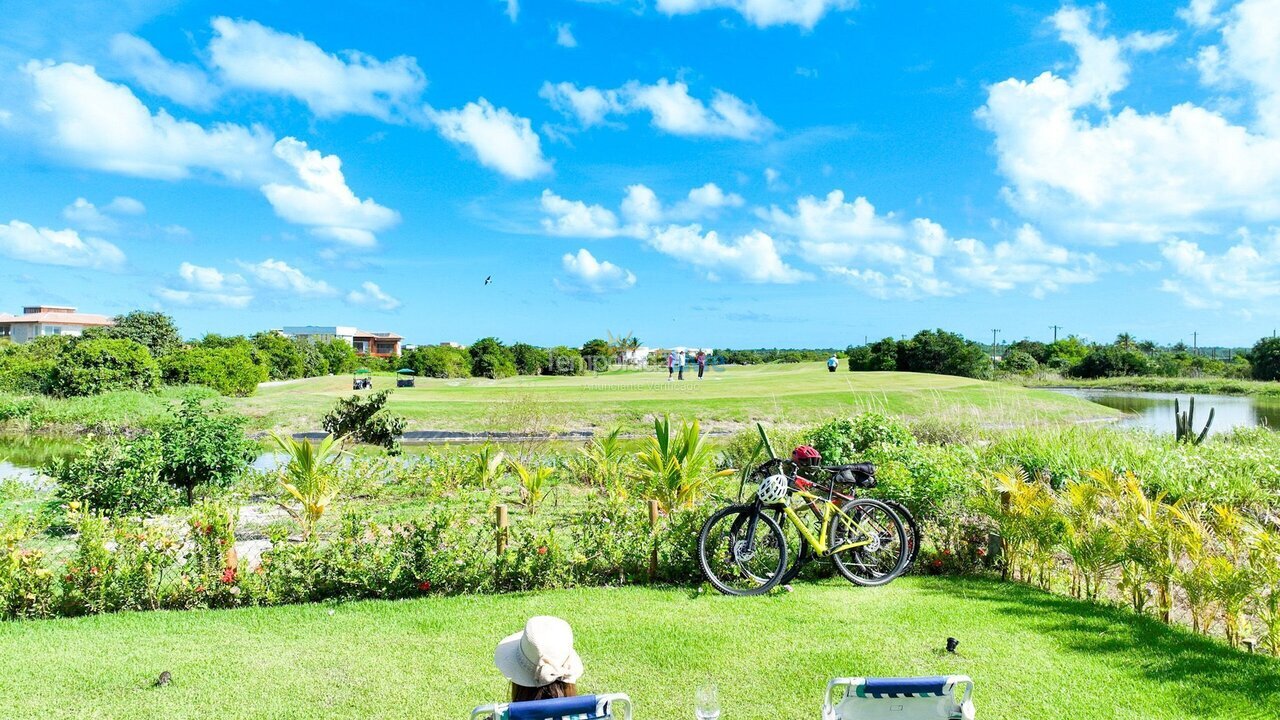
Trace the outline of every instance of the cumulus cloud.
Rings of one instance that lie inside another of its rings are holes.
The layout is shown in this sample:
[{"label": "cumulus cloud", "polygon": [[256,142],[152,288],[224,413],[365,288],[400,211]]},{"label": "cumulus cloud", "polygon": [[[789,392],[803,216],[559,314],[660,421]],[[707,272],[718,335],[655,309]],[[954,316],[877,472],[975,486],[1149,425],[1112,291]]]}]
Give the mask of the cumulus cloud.
[{"label": "cumulus cloud", "polygon": [[397,310],[402,305],[401,301],[382,290],[380,286],[370,281],[361,284],[361,289],[349,292],[346,297],[347,301],[352,304],[368,306],[387,311]]},{"label": "cumulus cloud", "polygon": [[395,225],[399,220],[398,213],[368,198],[360,200],[347,185],[341,169],[341,160],[335,155],[324,155],[308,148],[307,143],[291,138],[284,138],[274,145],[273,153],[294,170],[301,185],[270,183],[261,188],[278,215],[289,222],[311,227],[314,234],[349,245],[367,247],[376,244],[376,233]]},{"label": "cumulus cloud", "polygon": [[580,249],[577,254],[565,254],[562,258],[562,267],[567,277],[563,279],[556,279],[556,285],[563,290],[571,292],[582,292],[595,294],[628,289],[636,284],[636,276],[632,272],[607,261],[597,260],[587,249]]},{"label": "cumulus cloud", "polygon": [[1161,289],[1177,295],[1189,306],[1195,308],[1219,308],[1225,301],[1255,305],[1274,302],[1280,295],[1280,229],[1273,229],[1258,242],[1248,231],[1238,232],[1238,242],[1219,253],[1206,252],[1198,243],[1179,239],[1168,242],[1161,248],[1161,254],[1176,276],[1163,281]]},{"label": "cumulus cloud", "polygon": [[193,65],[173,62],[162,56],[157,49],[144,39],[129,34],[116,34],[111,41],[111,52],[113,57],[130,76],[142,87],[149,92],[166,97],[184,106],[202,110],[206,110],[212,107],[222,91],[211,82],[203,69]]},{"label": "cumulus cloud", "polygon": [[194,171],[209,171],[235,181],[266,178],[273,175],[271,149],[274,139],[266,129],[219,122],[207,128],[192,122],[176,119],[162,109],[153,114],[127,87],[103,80],[92,66],[32,61],[23,66],[24,73],[30,78],[36,91],[36,110],[44,120],[44,141],[72,163],[86,167],[135,176],[166,179],[188,178]]},{"label": "cumulus cloud", "polygon": [[549,173],[552,167],[542,154],[540,139],[528,119],[515,115],[505,108],[496,108],[483,97],[459,109],[439,111],[427,107],[427,115],[443,137],[457,144],[466,145],[472,149],[481,163],[510,178],[523,180]]},{"label": "cumulus cloud", "polygon": [[606,238],[618,236],[622,231],[616,214],[600,205],[586,203],[582,201],[566,199],[548,189],[544,189],[540,202],[542,209],[546,216],[541,220],[543,228],[550,234],[569,237],[592,238]]},{"label": "cumulus cloud", "polygon": [[1079,62],[1067,79],[1047,70],[1031,81],[1008,79],[989,88],[987,102],[977,115],[994,134],[998,167],[1009,183],[1004,192],[1012,206],[1027,217],[1071,236],[1105,242],[1129,240],[1161,241],[1176,233],[1217,231],[1225,222],[1280,220],[1280,139],[1266,132],[1271,82],[1280,89],[1280,70],[1267,75],[1280,57],[1280,43],[1254,41],[1256,37],[1280,33],[1280,12],[1259,12],[1250,9],[1277,5],[1276,0],[1245,0],[1232,13],[1219,57],[1226,58],[1217,72],[1249,81],[1256,90],[1261,132],[1235,124],[1221,114],[1190,103],[1177,104],[1166,113],[1141,113],[1131,108],[1111,110],[1111,98],[1129,82],[1128,56],[1164,44],[1164,36],[1137,34],[1121,38],[1098,36],[1096,12],[1066,7],[1052,18],[1061,38],[1075,49]]},{"label": "cumulus cloud", "polygon": [[38,228],[22,221],[14,220],[5,225],[0,225],[0,253],[14,259],[37,264],[104,269],[116,268],[124,264],[125,255],[118,247],[106,241],[92,237],[82,237],[74,229],[54,230],[47,228]]},{"label": "cumulus cloud", "polygon": [[684,222],[717,216],[722,209],[742,207],[744,200],[738,194],[725,192],[713,182],[688,191],[687,197],[666,208],[653,190],[641,183],[628,186],[619,207],[622,219],[614,211],[597,204],[589,204],[579,200],[568,200],[547,189],[542,192],[541,205],[544,215],[541,226],[550,234],[569,237],[592,238],[605,238],[622,236],[642,238],[651,234],[655,225],[663,223]]},{"label": "cumulus cloud", "polygon": [[243,270],[262,286],[276,291],[305,296],[331,296],[337,294],[336,290],[325,281],[311,278],[298,269],[282,261],[269,258],[256,264],[240,263]]},{"label": "cumulus cloud", "polygon": [[317,116],[326,117],[355,114],[387,120],[413,109],[426,84],[426,77],[413,57],[399,56],[384,62],[356,50],[347,50],[339,54],[330,53],[301,36],[283,33],[253,21],[216,17],[212,22],[215,35],[209,45],[210,60],[227,86],[291,96],[301,101]]},{"label": "cumulus cloud", "polygon": [[795,268],[784,262],[773,238],[764,232],[757,230],[726,241],[714,230],[703,233],[701,225],[693,224],[682,226],[670,226],[656,232],[646,240],[652,248],[679,261],[704,270],[710,280],[718,280],[727,275],[753,283],[777,283],[788,284],[810,279],[811,275]]},{"label": "cumulus cloud", "polygon": [[181,287],[162,286],[155,290],[155,295],[161,299],[178,305],[215,306],[234,308],[245,308],[253,301],[253,295],[244,278],[237,274],[224,273],[216,268],[196,265],[188,262],[184,262],[179,266],[178,275],[181,281]]},{"label": "cumulus cloud", "polygon": [[774,124],[753,106],[733,95],[718,89],[714,90],[710,102],[693,97],[686,82],[669,82],[665,77],[650,85],[632,81],[617,89],[604,90],[590,86],[581,89],[571,83],[544,84],[540,94],[558,111],[577,120],[583,128],[602,124],[613,114],[648,112],[654,127],[671,134],[688,137],[706,137],[750,140],[762,138],[774,129]]},{"label": "cumulus cloud", "polygon": [[796,25],[810,30],[829,12],[854,9],[857,5],[857,0],[657,0],[656,6],[659,11],[669,15],[689,14],[716,9],[727,9],[739,13],[750,23],[760,28],[787,24]]}]

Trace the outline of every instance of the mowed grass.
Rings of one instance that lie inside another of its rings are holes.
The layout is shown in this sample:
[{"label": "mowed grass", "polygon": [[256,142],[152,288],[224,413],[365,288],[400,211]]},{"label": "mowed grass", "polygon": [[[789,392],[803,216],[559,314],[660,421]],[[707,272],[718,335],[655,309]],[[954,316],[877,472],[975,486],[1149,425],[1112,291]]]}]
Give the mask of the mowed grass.
[{"label": "mowed grass", "polygon": [[[526,595],[463,597],[222,611],[158,612],[0,625],[0,707],[5,718],[464,718],[474,705],[501,699],[507,688],[492,664],[493,645],[534,614],[556,614],[571,621],[587,670],[580,684],[583,692],[628,692],[636,702],[638,719],[691,718],[693,690],[708,679],[718,682],[727,719],[790,720],[817,718],[825,681],[839,675],[969,674],[976,682],[978,714],[983,720],[1269,718],[1280,716],[1280,662],[1238,653],[1217,643],[1131,615],[1013,585],[980,580],[908,578],[881,589],[864,590],[833,582],[799,586],[794,593],[756,599],[696,596],[687,590],[634,588],[573,590]],[[958,656],[941,650],[948,635],[962,640]],[[157,689],[152,682],[165,669],[172,673],[172,685]]]},{"label": "mowed grass", "polygon": [[[873,410],[910,417],[945,416],[990,426],[1012,426],[1039,422],[1072,421],[1116,416],[1119,412],[1054,392],[948,376],[907,373],[828,373],[823,363],[733,367],[708,371],[705,380],[690,378],[697,370],[687,371],[685,382],[668,382],[666,372],[616,371],[582,377],[518,377],[495,381],[483,379],[448,380],[420,378],[415,388],[396,389],[389,405],[410,421],[410,429],[473,430],[563,430],[605,428],[620,424],[629,430],[642,430],[654,413],[698,418],[711,429],[734,429],[758,421],[805,425],[860,411]],[[259,427],[316,430],[320,419],[338,398],[352,394],[349,376],[311,379],[264,387],[255,396],[234,402]],[[376,376],[375,389],[394,387],[393,376]]]}]

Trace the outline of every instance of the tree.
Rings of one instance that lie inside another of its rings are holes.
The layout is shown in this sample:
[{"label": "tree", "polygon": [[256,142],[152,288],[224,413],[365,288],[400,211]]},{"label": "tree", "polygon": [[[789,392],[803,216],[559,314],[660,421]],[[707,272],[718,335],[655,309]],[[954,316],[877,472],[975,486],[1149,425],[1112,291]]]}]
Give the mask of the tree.
[{"label": "tree", "polygon": [[582,346],[580,353],[588,369],[595,372],[603,372],[609,369],[611,358],[614,354],[608,342],[603,339],[596,338],[588,341]]},{"label": "tree", "polygon": [[1134,350],[1128,350],[1116,345],[1095,347],[1078,363],[1069,369],[1070,376],[1081,378],[1092,378],[1149,375],[1152,369],[1150,360],[1143,354]]},{"label": "tree", "polygon": [[183,344],[178,328],[171,317],[163,313],[138,310],[114,317],[112,326],[87,330],[85,334],[91,338],[127,339],[135,341],[145,347],[152,356],[158,358]]},{"label": "tree", "polygon": [[353,372],[359,365],[359,357],[354,348],[350,343],[338,338],[334,338],[327,341],[316,344],[317,350],[326,359],[328,374],[340,374]]},{"label": "tree", "polygon": [[992,363],[984,347],[957,334],[938,329],[931,331],[926,330],[918,333],[910,340],[900,344],[902,361],[898,368],[913,372],[932,373],[985,379],[991,377]]},{"label": "tree", "polygon": [[1252,365],[1252,375],[1255,379],[1271,381],[1280,380],[1280,338],[1271,337],[1260,339],[1253,347],[1249,354],[1249,359]]},{"label": "tree", "polygon": [[513,356],[510,349],[496,338],[488,337],[476,341],[468,349],[471,359],[471,374],[476,377],[484,377],[495,379],[511,377],[517,374]]},{"label": "tree", "polygon": [[53,393],[64,396],[83,396],[118,390],[133,390],[150,391],[158,385],[159,369],[156,361],[144,346],[132,340],[99,338],[76,342],[64,353],[54,367],[50,383]]},{"label": "tree", "polygon": [[1123,332],[1118,334],[1114,344],[1126,350],[1132,349],[1135,343],[1134,337],[1131,333]]},{"label": "tree", "polygon": [[203,404],[197,397],[187,397],[175,412],[175,417],[160,428],[159,433],[164,451],[161,461],[161,477],[184,492],[187,505],[192,503],[196,486],[203,485],[224,488],[229,487],[236,477],[247,468],[259,453],[258,444],[245,435],[246,417],[223,413],[223,406],[217,403]]},{"label": "tree", "polygon": [[1042,342],[1026,339],[1014,342],[1008,346],[1007,350],[1017,350],[1025,353],[1032,357],[1038,363],[1043,364],[1048,362],[1049,356],[1049,352],[1048,345]]},{"label": "tree", "polygon": [[266,366],[259,361],[249,344],[232,344],[225,347],[182,347],[167,354],[159,360],[163,379],[170,384],[187,385],[200,385],[211,388],[224,395],[242,397],[252,395],[260,383],[265,382],[269,376]]},{"label": "tree", "polygon": [[1053,342],[1046,347],[1047,358],[1042,363],[1057,370],[1067,370],[1077,364],[1089,353],[1090,349],[1079,337],[1072,335]]},{"label": "tree", "polygon": [[515,343],[510,347],[517,372],[522,375],[537,375],[542,373],[548,364],[548,355],[547,351],[526,343]]},{"label": "tree", "polygon": [[558,346],[548,350],[548,357],[546,374],[562,376],[584,375],[587,371],[587,364],[578,350],[564,346]]},{"label": "tree", "polygon": [[400,440],[407,424],[405,419],[388,411],[385,407],[390,394],[390,390],[382,390],[363,398],[357,394],[340,400],[322,420],[323,429],[337,439],[374,445],[385,448],[391,456],[400,454]]},{"label": "tree", "polygon": [[308,338],[295,337],[291,339],[302,358],[303,371],[301,377],[320,377],[330,374],[329,364],[326,355],[321,352],[317,344]]},{"label": "tree", "polygon": [[399,367],[412,369],[418,376],[440,378],[463,378],[471,376],[471,357],[466,349],[446,346],[426,346],[404,352],[399,360]]},{"label": "tree", "polygon": [[276,332],[264,331],[251,336],[251,341],[267,365],[271,380],[285,380],[303,377],[305,369],[305,360],[297,345],[288,338]]},{"label": "tree", "polygon": [[1038,362],[1028,353],[1016,348],[1010,347],[1004,354],[1000,363],[1000,370],[1007,373],[1029,375],[1035,373],[1039,368]]}]

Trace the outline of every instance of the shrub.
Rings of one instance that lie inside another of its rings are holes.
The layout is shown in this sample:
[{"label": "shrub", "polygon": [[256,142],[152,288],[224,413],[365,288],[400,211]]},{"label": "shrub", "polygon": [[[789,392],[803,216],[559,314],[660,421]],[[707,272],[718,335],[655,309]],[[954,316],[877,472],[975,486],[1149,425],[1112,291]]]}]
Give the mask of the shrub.
[{"label": "shrub", "polygon": [[75,343],[64,353],[52,371],[51,386],[53,393],[64,396],[88,396],[116,390],[131,390],[150,391],[158,385],[159,371],[157,363],[145,347],[130,339],[91,339]]},{"label": "shrub", "polygon": [[295,337],[290,339],[297,349],[299,354],[302,358],[302,372],[301,377],[320,377],[330,374],[331,370],[326,356],[315,342],[307,338]]},{"label": "shrub", "polygon": [[178,496],[176,488],[163,479],[164,449],[159,435],[147,434],[131,440],[118,436],[87,442],[83,452],[71,458],[54,458],[42,471],[57,482],[57,497],[64,502],[78,502],[95,511],[110,515],[149,514],[160,512],[176,503]]},{"label": "shrub", "polygon": [[417,348],[405,352],[399,360],[399,367],[413,369],[417,375],[425,377],[444,378],[463,378],[471,376],[471,357],[466,349],[447,346],[430,346]]},{"label": "shrub", "polygon": [[898,342],[892,338],[885,338],[871,344],[849,349],[848,354],[848,368],[852,371],[894,371],[898,369]]},{"label": "shrub", "polygon": [[522,375],[536,375],[541,374],[548,364],[548,354],[546,350],[524,343],[517,343],[510,346],[517,372]]},{"label": "shrub", "polygon": [[245,436],[246,419],[241,416],[224,413],[220,404],[212,403],[207,406],[198,398],[190,397],[183,400],[173,419],[161,426],[159,433],[163,449],[162,476],[169,483],[183,490],[188,504],[192,504],[195,488],[200,485],[226,489],[252,462],[259,452],[257,444]]},{"label": "shrub", "polygon": [[175,561],[181,545],[165,527],[149,526],[135,520],[114,519],[90,512],[73,511],[69,516],[75,535],[75,550],[65,569],[62,581],[62,612],[69,615],[90,614],[128,610],[148,610],[161,608],[164,574]]},{"label": "shrub", "polygon": [[511,350],[494,337],[488,337],[478,340],[468,348],[471,359],[471,374],[476,377],[484,377],[494,379],[516,376],[516,368]]},{"label": "shrub", "polygon": [[173,318],[165,314],[158,312],[136,310],[122,315],[118,315],[113,319],[114,325],[101,328],[93,328],[86,331],[86,336],[91,338],[96,337],[131,340],[145,347],[152,356],[157,358],[182,345],[181,337]]},{"label": "shrub", "polygon": [[1254,379],[1270,381],[1280,380],[1280,338],[1272,337],[1261,339],[1254,345],[1248,357],[1252,365],[1252,375]]},{"label": "shrub", "polygon": [[1126,349],[1119,346],[1102,346],[1093,348],[1079,363],[1070,368],[1069,374],[1075,377],[1089,379],[1095,378],[1146,375],[1151,373],[1151,364],[1147,356],[1136,350]]},{"label": "shrub", "polygon": [[378,446],[395,455],[400,453],[400,439],[406,427],[405,419],[384,409],[391,391],[385,390],[371,394],[365,398],[355,395],[339,400],[334,407],[322,420],[322,428],[336,438]]},{"label": "shrub", "polygon": [[[342,374],[352,372],[359,367],[360,359],[353,346],[342,339],[334,338],[328,341],[317,343],[315,347],[325,360],[328,374]],[[407,364],[402,367],[409,367]]]},{"label": "shrub", "polygon": [[1001,371],[1014,374],[1029,375],[1038,371],[1040,365],[1033,356],[1021,350],[1011,348],[1006,351],[1001,360],[999,367]]},{"label": "shrub", "polygon": [[0,524],[0,620],[29,619],[49,617],[53,614],[54,592],[54,574],[46,565],[43,552],[22,547],[23,542],[30,540],[32,534],[30,525],[20,520]]},{"label": "shrub", "polygon": [[549,350],[544,374],[560,376],[567,376],[584,375],[587,371],[587,364],[583,357],[578,350],[562,346],[557,346]]},{"label": "shrub", "polygon": [[56,361],[54,357],[41,357],[30,349],[28,345],[0,344],[0,391],[28,394],[48,393],[50,380]]},{"label": "shrub", "polygon": [[942,374],[983,379],[991,377],[991,360],[982,346],[959,335],[938,329],[931,331],[925,330],[918,333],[910,340],[900,344],[900,359],[897,369],[912,372]]},{"label": "shrub", "polygon": [[221,348],[193,347],[180,348],[165,355],[160,362],[164,380],[172,384],[199,385],[211,388],[224,395],[242,397],[254,394],[259,384],[266,381],[269,376],[267,368],[258,362],[249,346],[245,344]]},{"label": "shrub", "polygon": [[838,464],[860,461],[861,455],[874,446],[885,445],[904,447],[914,446],[917,442],[908,427],[898,420],[872,412],[862,414],[850,419],[835,419],[809,432],[804,439],[822,455],[823,463]]},{"label": "shrub", "polygon": [[274,331],[265,331],[252,336],[251,341],[267,366],[270,378],[277,381],[304,377],[305,368],[305,359],[298,345],[288,338]]}]

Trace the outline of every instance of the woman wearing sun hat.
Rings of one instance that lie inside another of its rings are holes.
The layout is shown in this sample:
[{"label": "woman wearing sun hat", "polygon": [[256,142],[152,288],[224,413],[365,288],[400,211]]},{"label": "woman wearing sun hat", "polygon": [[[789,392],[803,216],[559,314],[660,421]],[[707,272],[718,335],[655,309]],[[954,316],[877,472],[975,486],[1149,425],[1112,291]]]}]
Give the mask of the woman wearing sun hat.
[{"label": "woman wearing sun hat", "polygon": [[511,702],[519,702],[577,696],[576,683],[583,671],[582,661],[574,649],[572,629],[566,621],[552,616],[536,616],[528,620],[523,631],[507,637],[500,642],[495,651],[495,665],[511,683]]}]

